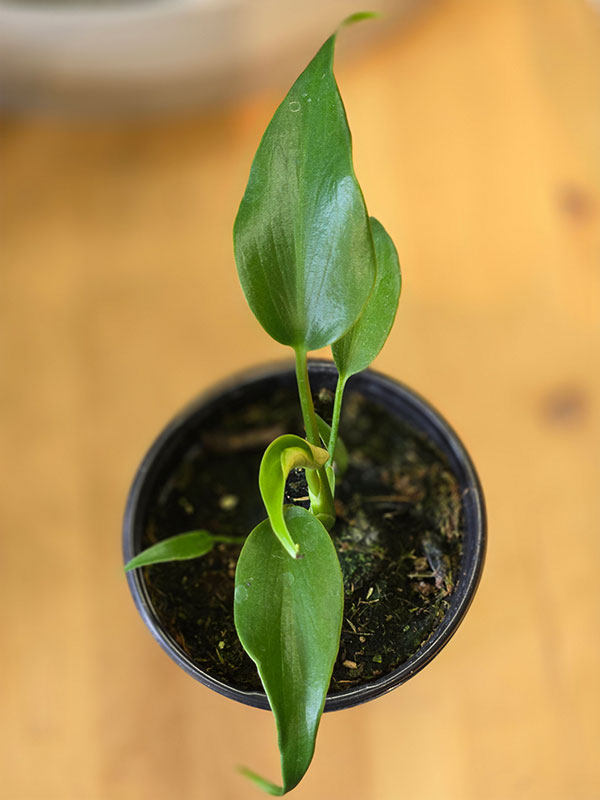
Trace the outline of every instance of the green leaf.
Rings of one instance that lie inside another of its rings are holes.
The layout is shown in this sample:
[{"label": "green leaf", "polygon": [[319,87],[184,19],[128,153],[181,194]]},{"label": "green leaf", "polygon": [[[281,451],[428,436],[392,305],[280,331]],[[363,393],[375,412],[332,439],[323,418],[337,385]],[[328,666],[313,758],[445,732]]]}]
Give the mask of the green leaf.
[{"label": "green leaf", "polygon": [[245,540],[245,536],[216,535],[204,530],[197,530],[176,535],[150,546],[130,560],[124,567],[126,572],[139,567],[172,561],[189,560],[205,555],[212,549],[215,543],[241,544]]},{"label": "green leaf", "polygon": [[283,502],[286,482],[289,472],[295,468],[316,469],[325,464],[329,457],[327,450],[312,445],[300,437],[292,434],[286,434],[274,440],[266,449],[261,462],[259,473],[259,487],[273,530],[289,554],[295,559],[298,554],[298,545],[294,543],[287,527],[283,511]]},{"label": "green leaf", "polygon": [[[335,443],[335,447],[333,455],[333,460],[336,464],[339,476],[343,475],[347,469],[349,459],[347,449],[341,437],[337,437],[337,441]],[[331,441],[332,430],[330,425],[318,415],[316,415],[319,434],[323,442],[328,449]]]},{"label": "green leaf", "polygon": [[366,368],[374,359],[382,348],[392,327],[397,309],[401,287],[401,277],[398,256],[393,242],[381,224],[371,216],[371,221],[377,261],[377,276],[375,286],[362,314],[349,331],[332,346],[333,357],[343,382],[350,376]]},{"label": "green leaf", "polygon": [[200,530],[176,535],[159,542],[149,547],[130,560],[125,567],[125,571],[129,571],[135,568],[160,563],[178,560],[189,560],[203,555],[209,552],[213,547],[215,539],[208,531]]},{"label": "green leaf", "polygon": [[306,351],[321,348],[339,339],[358,318],[372,289],[376,272],[374,246],[365,204],[352,164],[351,139],[344,108],[333,74],[335,33],[325,43],[292,87],[268,125],[253,161],[248,183],[234,226],[234,249],[240,281],[250,307],[265,330],[277,341]]},{"label": "green leaf", "polygon": [[312,759],[317,731],[339,645],[343,607],[343,585],[341,569],[334,546],[324,527],[311,513],[299,506],[286,510],[286,522],[295,540],[300,544],[304,557],[293,561],[286,556],[267,519],[258,525],[248,537],[239,558],[236,571],[234,611],[236,628],[244,649],[255,662],[276,720],[281,758],[283,789],[247,771],[245,773],[271,794],[282,794],[292,789],[302,778]]}]

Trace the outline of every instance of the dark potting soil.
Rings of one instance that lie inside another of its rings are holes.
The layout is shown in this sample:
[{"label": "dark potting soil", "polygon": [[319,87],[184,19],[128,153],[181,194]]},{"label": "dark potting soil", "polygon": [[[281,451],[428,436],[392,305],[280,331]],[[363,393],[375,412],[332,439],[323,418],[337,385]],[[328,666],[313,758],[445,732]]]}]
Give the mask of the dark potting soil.
[{"label": "dark potting soil", "polygon": [[[344,574],[345,604],[340,647],[329,691],[346,689],[370,681],[395,669],[413,655],[438,626],[449,606],[462,551],[461,499],[459,487],[443,455],[423,436],[392,417],[382,407],[348,390],[342,414],[341,434],[350,455],[349,467],[335,489],[337,518],[332,534]],[[265,447],[280,433],[303,433],[295,390],[278,389],[269,399],[212,418],[174,465],[149,513],[142,547],[177,533],[204,528],[215,534],[245,535],[266,516],[257,485],[258,467]],[[213,677],[242,690],[262,689],[255,666],[239,644],[233,621],[234,570],[241,545],[220,544],[202,558],[147,567],[143,572],[154,609],[164,626],[194,662]],[[288,482],[286,502],[309,505],[304,474],[299,470],[292,473]],[[324,389],[315,400],[316,411],[329,421],[334,396]]]}]

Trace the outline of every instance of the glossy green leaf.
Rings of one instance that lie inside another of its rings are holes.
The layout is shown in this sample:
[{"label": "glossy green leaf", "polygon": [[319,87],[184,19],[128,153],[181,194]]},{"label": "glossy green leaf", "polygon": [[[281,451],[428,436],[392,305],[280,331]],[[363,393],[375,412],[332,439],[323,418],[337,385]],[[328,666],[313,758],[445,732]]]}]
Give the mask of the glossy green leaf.
[{"label": "glossy green leaf", "polygon": [[[333,460],[336,464],[339,476],[343,475],[347,469],[349,459],[347,449],[341,437],[337,437],[335,444],[335,449],[333,454]],[[331,441],[332,430],[330,425],[318,415],[316,415],[320,438],[328,449]]]},{"label": "glossy green leaf", "polygon": [[[265,330],[277,341],[306,351],[323,347],[337,340],[358,318],[372,289],[376,273],[374,246],[363,196],[353,170],[350,133],[343,104],[333,74],[335,35],[330,37],[294,84],[274,115],[263,136],[252,165],[248,183],[234,226],[234,249],[240,281],[250,307]],[[361,14],[347,22],[366,18]]]},{"label": "glossy green leaf", "polygon": [[286,434],[274,440],[266,449],[261,462],[259,473],[259,487],[273,530],[287,551],[293,558],[297,557],[299,550],[288,530],[283,510],[283,503],[286,481],[289,473],[293,468],[317,469],[325,464],[329,456],[326,450],[312,445],[300,437],[292,434]]},{"label": "glossy green leaf", "polygon": [[393,242],[381,224],[371,216],[371,221],[377,261],[377,276],[375,286],[362,314],[349,331],[332,346],[333,357],[342,380],[368,367],[381,350],[391,330],[397,310],[401,287],[400,267],[397,252]]},{"label": "glossy green leaf", "polygon": [[217,541],[242,541],[243,537],[236,537],[214,536],[206,530],[198,530],[176,535],[150,546],[130,560],[125,566],[125,571],[129,571],[138,567],[178,560],[189,560],[204,555],[209,552]]},{"label": "glossy green leaf", "polygon": [[272,531],[268,519],[258,525],[248,537],[239,558],[236,571],[234,612],[237,632],[246,651],[255,662],[276,720],[281,758],[283,787],[279,787],[248,771],[243,771],[271,794],[282,794],[292,789],[302,778],[312,759],[317,731],[339,645],[343,607],[343,585],[341,569],[334,546],[324,527],[311,513],[299,506],[286,509],[286,522],[293,537],[300,545],[303,555],[300,559],[289,559]]}]

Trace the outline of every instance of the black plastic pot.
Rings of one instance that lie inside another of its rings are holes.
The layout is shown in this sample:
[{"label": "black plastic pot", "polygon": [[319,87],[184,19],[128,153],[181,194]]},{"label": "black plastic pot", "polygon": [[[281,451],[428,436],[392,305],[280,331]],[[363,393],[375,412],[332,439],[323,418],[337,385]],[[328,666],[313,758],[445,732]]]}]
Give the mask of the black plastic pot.
[{"label": "black plastic pot", "polygon": [[[478,585],[484,562],[486,538],[486,518],[482,490],[470,457],[453,429],[423,398],[402,384],[367,369],[350,380],[346,391],[360,393],[418,431],[423,432],[446,457],[461,489],[463,500],[463,552],[455,588],[445,617],[430,637],[410,659],[392,672],[359,687],[328,694],[324,711],[347,708],[377,697],[404,683],[430,662],[447,643],[466,614]],[[198,398],[170,422],[156,440],[144,458],[135,477],[126,505],[123,534],[123,552],[125,562],[140,551],[149,503],[173,463],[186,449],[215,409],[234,408],[258,398],[275,388],[295,386],[295,370],[289,363],[241,374]],[[141,569],[127,574],[134,601],[143,619],[154,637],[171,658],[190,675],[208,687],[230,698],[249,705],[267,709],[269,705],[265,693],[242,691],[213,678],[194,663],[164,628],[153,608]],[[337,373],[331,361],[311,361],[309,367],[312,391],[316,393],[323,387],[334,391]]]}]

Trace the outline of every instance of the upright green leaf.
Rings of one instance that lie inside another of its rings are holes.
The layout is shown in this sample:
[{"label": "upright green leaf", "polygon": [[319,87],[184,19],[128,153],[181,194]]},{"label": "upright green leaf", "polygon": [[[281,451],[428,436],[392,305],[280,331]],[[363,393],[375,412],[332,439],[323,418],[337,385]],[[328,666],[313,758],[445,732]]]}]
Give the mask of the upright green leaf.
[{"label": "upright green leaf", "polygon": [[286,510],[286,522],[294,538],[301,546],[303,559],[288,559],[278,539],[274,536],[268,520],[258,525],[247,538],[236,567],[234,613],[237,632],[246,651],[255,662],[276,720],[282,769],[283,787],[279,787],[245,769],[246,774],[271,794],[283,794],[296,786],[306,772],[313,755],[317,731],[339,645],[343,607],[343,580],[337,554],[327,531],[313,515],[301,507],[293,507]]},{"label": "upright green leaf", "polygon": [[259,489],[273,530],[289,554],[295,559],[298,554],[298,545],[293,540],[288,530],[283,511],[283,503],[286,481],[289,473],[293,468],[317,469],[325,464],[329,457],[328,452],[322,448],[313,446],[300,437],[292,434],[285,434],[274,440],[266,449],[261,462],[259,473]]},{"label": "upright green leaf", "polygon": [[[350,328],[360,314],[373,286],[376,271],[373,241],[363,197],[353,170],[350,133],[343,104],[333,74],[335,33],[326,42],[295,83],[275,113],[258,148],[234,226],[234,249],[240,281],[250,307],[266,331],[278,342],[310,351],[331,344]],[[358,21],[369,15],[359,14],[346,22]]]},{"label": "upright green leaf", "polygon": [[131,559],[125,566],[125,571],[130,571],[135,568],[173,561],[194,559],[208,553],[213,547],[216,542],[223,542],[227,543],[242,542],[244,537],[239,537],[219,535],[214,535],[205,530],[197,530],[176,535],[152,545]]},{"label": "upright green leaf", "polygon": [[391,330],[397,310],[401,288],[401,275],[397,251],[392,240],[383,227],[375,218],[371,217],[371,223],[375,245],[377,264],[377,276],[373,291],[360,317],[345,335],[333,344],[332,349],[334,360],[342,379],[346,379],[352,375],[366,368],[380,352]]}]

